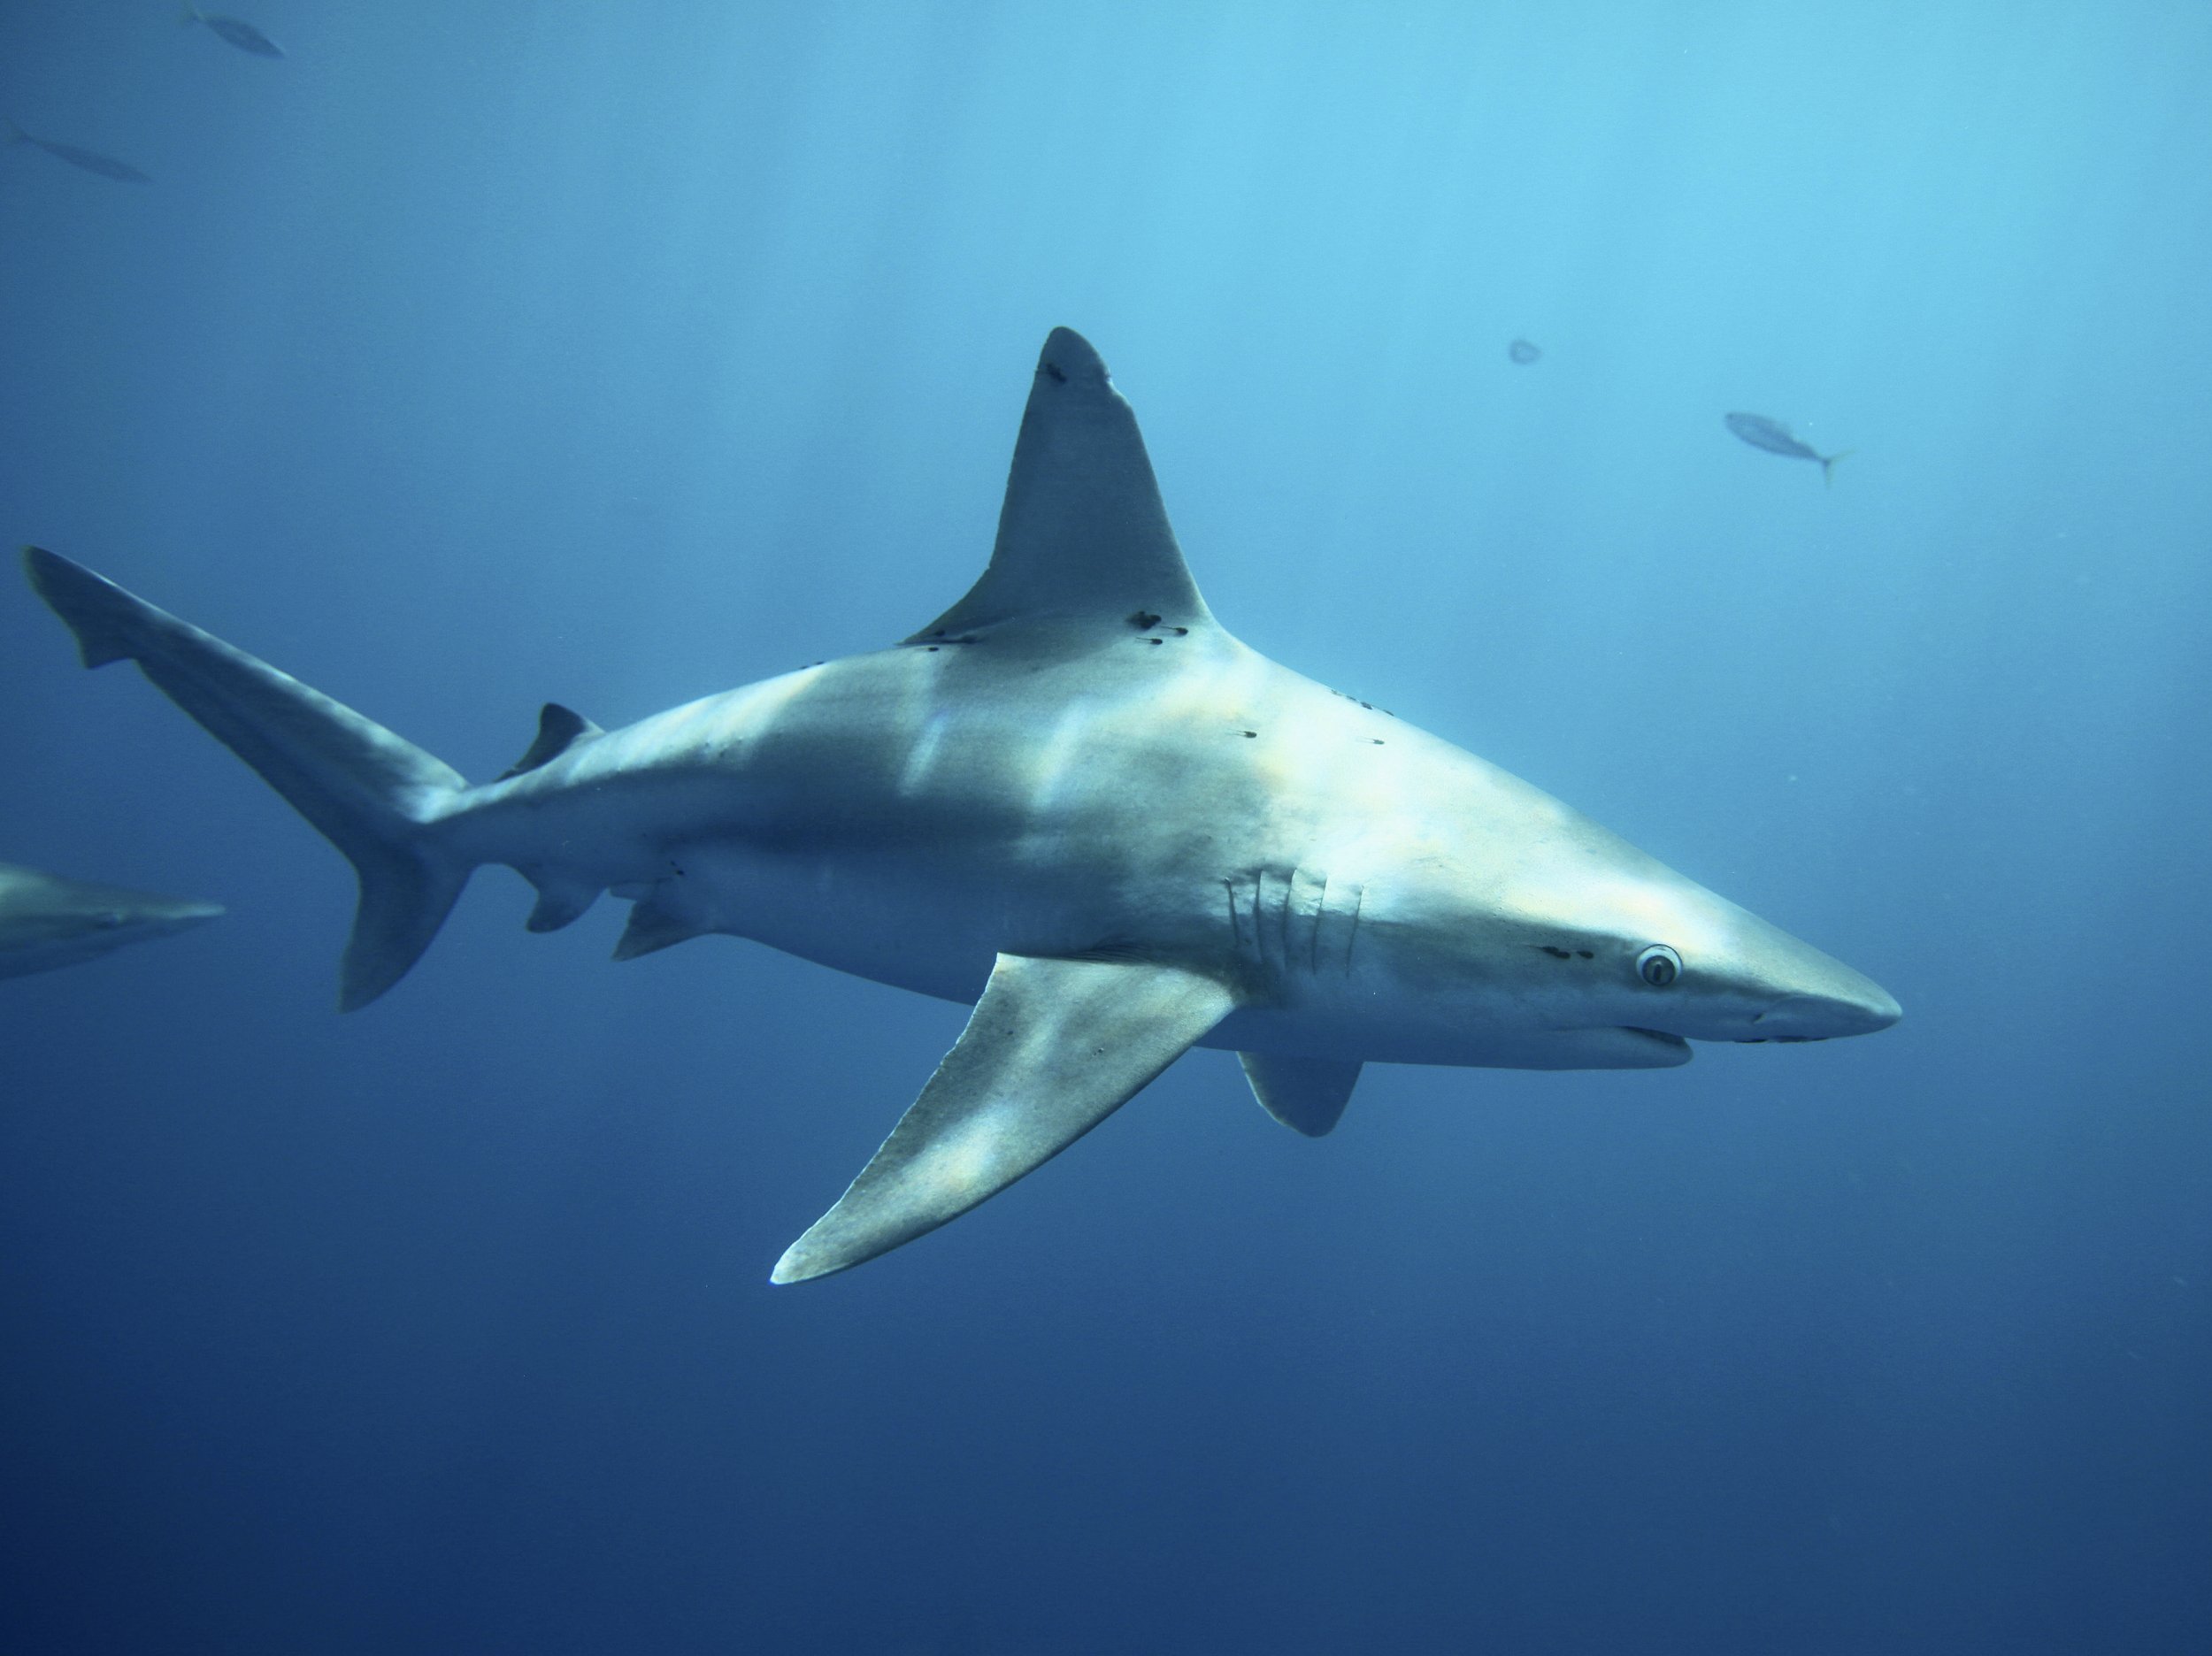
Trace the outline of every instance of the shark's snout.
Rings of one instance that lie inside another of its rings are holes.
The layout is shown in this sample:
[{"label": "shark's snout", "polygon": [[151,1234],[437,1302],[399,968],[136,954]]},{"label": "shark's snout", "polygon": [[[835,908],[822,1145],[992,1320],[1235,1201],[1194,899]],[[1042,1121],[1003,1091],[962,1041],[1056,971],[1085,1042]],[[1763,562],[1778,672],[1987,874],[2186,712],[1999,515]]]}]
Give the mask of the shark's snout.
[{"label": "shark's snout", "polygon": [[1872,1033],[1893,1025],[1901,1017],[1901,1008],[1893,996],[1870,981],[1844,993],[1793,994],[1783,998],[1753,1019],[1752,1040],[1814,1040]]}]

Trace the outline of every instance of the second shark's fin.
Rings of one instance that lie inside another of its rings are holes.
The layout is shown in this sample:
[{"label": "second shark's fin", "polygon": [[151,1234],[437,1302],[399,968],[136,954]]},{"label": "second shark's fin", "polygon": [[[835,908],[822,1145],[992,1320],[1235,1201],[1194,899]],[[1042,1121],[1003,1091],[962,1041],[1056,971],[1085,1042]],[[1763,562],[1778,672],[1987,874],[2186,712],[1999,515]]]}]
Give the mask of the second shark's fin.
[{"label": "second shark's fin", "polygon": [[1104,624],[1194,627],[1213,624],[1175,540],[1132,407],[1113,385],[1096,350],[1071,329],[1056,328],[1046,341],[1023,417],[990,564],[965,597],[909,642],[1031,619],[1094,619]]},{"label": "second shark's fin", "polygon": [[1148,963],[1049,959],[1002,954],[960,1039],[893,1132],[838,1202],[785,1253],[771,1280],[787,1284],[840,1271],[888,1251],[964,1213],[1063,1150],[1134,1095],[1233,1009],[1231,991],[1210,978],[1171,966]]},{"label": "second shark's fin", "polygon": [[1317,1138],[1328,1134],[1340,1121],[1362,1070],[1360,1062],[1271,1054],[1240,1052],[1238,1058],[1258,1101],[1276,1120],[1306,1136]]}]

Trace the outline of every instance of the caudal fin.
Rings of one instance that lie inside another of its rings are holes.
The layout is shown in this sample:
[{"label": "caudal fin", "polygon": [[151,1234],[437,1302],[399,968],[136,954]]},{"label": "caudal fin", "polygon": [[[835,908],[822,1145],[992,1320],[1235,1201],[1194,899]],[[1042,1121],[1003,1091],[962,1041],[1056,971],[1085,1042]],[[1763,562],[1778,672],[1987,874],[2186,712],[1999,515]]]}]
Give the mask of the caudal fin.
[{"label": "caudal fin", "polygon": [[1856,451],[1844,450],[1831,456],[1817,456],[1823,468],[1824,487],[1832,487],[1832,468],[1842,460]]},{"label": "caudal fin", "polygon": [[468,786],[457,771],[395,734],[283,673],[150,605],[72,561],[37,548],[26,548],[26,566],[32,586],[73,632],[87,668],[130,658],[159,688],[255,770],[353,862],[360,886],[357,916],[342,966],[341,1009],[349,1011],[371,1002],[398,981],[431,942],[465,883],[471,869],[439,850],[427,830]]}]

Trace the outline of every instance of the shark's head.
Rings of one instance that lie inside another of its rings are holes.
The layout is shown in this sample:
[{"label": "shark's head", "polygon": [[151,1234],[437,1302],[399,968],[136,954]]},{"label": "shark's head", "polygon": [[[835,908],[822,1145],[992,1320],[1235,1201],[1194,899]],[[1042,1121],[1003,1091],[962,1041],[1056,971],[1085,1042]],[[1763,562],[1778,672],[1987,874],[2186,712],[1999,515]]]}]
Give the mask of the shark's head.
[{"label": "shark's head", "polygon": [[1901,1013],[1896,1000],[1870,979],[1778,928],[1677,875],[1643,873],[1611,886],[1593,881],[1549,914],[1516,916],[1532,972],[1553,978],[1541,992],[1561,1027],[1624,1031],[1663,1039],[1686,1060],[1683,1041],[1802,1042],[1874,1032],[1895,1024]]},{"label": "shark's head", "polygon": [[1471,1061],[1539,1068],[1657,1068],[1688,1062],[1691,1041],[1801,1043],[1875,1032],[1899,1021],[1899,1003],[1871,979],[1676,872],[1557,802],[1497,772],[1473,856],[1438,845],[1412,883],[1372,894],[1378,945],[1430,991],[1432,1012],[1461,1035],[1494,1047],[1495,1056]]},{"label": "shark's head", "polygon": [[1686,1062],[1689,1040],[1746,1043],[1815,1041],[1883,1031],[1902,1016],[1895,998],[1863,974],[1649,858],[1594,825],[1577,823],[1579,831],[1544,841],[1512,882],[1510,905],[1490,907],[1482,918],[1483,954],[1512,970],[1547,1024],[1571,1041],[1620,1046],[1623,1063]]},{"label": "shark's head", "polygon": [[0,976],[14,976],[78,963],[135,943],[176,933],[222,915],[219,905],[72,880],[12,865],[0,864]]}]

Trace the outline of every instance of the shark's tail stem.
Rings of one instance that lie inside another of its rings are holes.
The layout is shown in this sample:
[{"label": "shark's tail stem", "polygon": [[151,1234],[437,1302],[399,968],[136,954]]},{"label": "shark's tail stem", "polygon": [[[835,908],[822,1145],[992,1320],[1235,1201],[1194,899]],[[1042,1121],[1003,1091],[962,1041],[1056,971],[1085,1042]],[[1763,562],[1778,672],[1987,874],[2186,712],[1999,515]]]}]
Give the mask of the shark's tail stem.
[{"label": "shark's tail stem", "polygon": [[441,850],[428,830],[467,789],[464,778],[435,758],[339,703],[59,556],[33,547],[25,553],[31,584],[75,633],[86,667],[130,658],[165,693],[253,768],[353,862],[360,883],[357,915],[342,966],[341,1008],[349,1011],[366,1004],[396,984],[427,947],[465,884],[471,867]]}]

